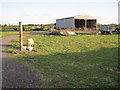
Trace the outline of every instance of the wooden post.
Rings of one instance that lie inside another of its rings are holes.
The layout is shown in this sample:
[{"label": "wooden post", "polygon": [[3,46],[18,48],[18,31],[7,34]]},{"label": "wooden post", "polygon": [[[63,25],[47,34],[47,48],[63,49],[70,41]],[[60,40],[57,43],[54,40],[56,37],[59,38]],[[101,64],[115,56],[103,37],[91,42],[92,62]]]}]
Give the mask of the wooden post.
[{"label": "wooden post", "polygon": [[22,22],[19,22],[19,33],[20,45],[20,51],[22,51],[23,41],[22,32],[23,34],[22,26]]}]

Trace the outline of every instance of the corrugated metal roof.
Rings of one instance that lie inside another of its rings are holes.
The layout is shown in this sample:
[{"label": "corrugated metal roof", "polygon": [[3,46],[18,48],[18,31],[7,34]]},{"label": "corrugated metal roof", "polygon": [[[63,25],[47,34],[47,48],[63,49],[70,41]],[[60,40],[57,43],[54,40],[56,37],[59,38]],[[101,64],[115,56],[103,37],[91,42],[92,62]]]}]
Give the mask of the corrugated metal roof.
[{"label": "corrugated metal roof", "polygon": [[77,15],[79,16],[74,16],[74,19],[97,19],[95,17],[87,15]]},{"label": "corrugated metal roof", "polygon": [[79,15],[71,17],[69,17],[58,19],[57,20],[70,19],[70,18],[79,19],[98,19],[92,16],[86,15],[87,14],[83,15]]}]

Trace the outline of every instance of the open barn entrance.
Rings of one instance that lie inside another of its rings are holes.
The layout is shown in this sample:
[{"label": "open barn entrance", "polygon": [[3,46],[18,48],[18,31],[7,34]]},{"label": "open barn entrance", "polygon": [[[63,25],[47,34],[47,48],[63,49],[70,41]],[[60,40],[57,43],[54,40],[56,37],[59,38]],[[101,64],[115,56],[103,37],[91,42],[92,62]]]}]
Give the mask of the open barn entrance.
[{"label": "open barn entrance", "polygon": [[92,31],[96,30],[96,20],[89,20],[79,19],[75,19],[75,30],[79,30],[83,31],[84,30],[85,31],[90,30],[88,31]]},{"label": "open barn entrance", "polygon": [[96,20],[87,20],[87,28],[96,28]]},{"label": "open barn entrance", "polygon": [[81,28],[85,27],[85,20],[75,19],[75,27],[77,28]]}]

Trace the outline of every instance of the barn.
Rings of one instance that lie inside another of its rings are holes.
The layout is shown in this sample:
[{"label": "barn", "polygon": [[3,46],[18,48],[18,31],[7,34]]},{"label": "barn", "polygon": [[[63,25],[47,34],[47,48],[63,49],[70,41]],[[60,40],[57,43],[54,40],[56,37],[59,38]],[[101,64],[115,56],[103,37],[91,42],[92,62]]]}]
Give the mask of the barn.
[{"label": "barn", "polygon": [[64,18],[60,19],[56,19],[56,29],[63,29],[78,30],[84,31],[87,30],[92,30],[90,31],[95,30],[96,30],[97,23],[97,19],[94,17],[87,15],[79,15],[77,16]]}]

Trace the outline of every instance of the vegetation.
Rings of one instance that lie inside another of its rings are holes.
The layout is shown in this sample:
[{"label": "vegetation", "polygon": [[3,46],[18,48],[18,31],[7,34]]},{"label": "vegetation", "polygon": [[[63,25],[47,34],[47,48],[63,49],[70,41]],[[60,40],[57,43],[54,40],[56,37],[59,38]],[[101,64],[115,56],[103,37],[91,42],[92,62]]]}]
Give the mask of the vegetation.
[{"label": "vegetation", "polygon": [[[29,25],[24,25],[24,29],[27,30],[31,30],[33,26],[34,27],[36,28],[38,26],[45,28],[43,29],[45,30],[49,28],[54,26],[54,24],[44,24],[46,25],[40,24],[37,25],[33,24],[27,24]],[[4,24],[6,25],[0,25],[1,26],[1,30],[12,30],[17,29],[18,31],[19,26],[17,25],[10,25]]]},{"label": "vegetation", "polygon": [[[47,30],[47,29],[52,27],[56,24],[54,23],[50,23],[52,24],[30,24],[24,25],[24,29],[27,30],[31,30],[33,26],[34,27],[37,28],[37,26],[43,27],[43,30]],[[8,24],[2,25],[0,23],[0,29],[3,30],[11,30],[18,29],[20,27],[17,25],[9,25],[11,24],[7,25]],[[120,28],[120,25],[113,24],[109,24],[109,25],[113,25],[117,28]],[[98,23],[97,28],[99,28],[99,25],[102,25]]]},{"label": "vegetation", "polygon": [[[19,35],[19,31],[3,31],[1,32],[2,38],[5,37],[15,35]],[[27,34],[31,32],[25,31],[24,30],[23,34]]]},{"label": "vegetation", "polygon": [[[19,31],[15,31],[11,30],[13,31],[8,30],[6,31],[2,31],[1,30],[0,35],[2,35],[2,39],[4,37],[15,35],[19,35]],[[49,31],[34,31],[28,30],[30,31],[26,30],[28,31],[23,31],[23,34],[27,34],[40,33],[45,33]]]},{"label": "vegetation", "polygon": [[8,25],[8,27],[5,23],[5,25],[1,25],[1,30],[13,30],[14,28],[18,28],[18,25]]},{"label": "vegetation", "polygon": [[120,28],[120,25],[119,25],[117,26],[116,27],[116,28]]},{"label": "vegetation", "polygon": [[22,51],[19,55],[14,53],[18,52],[19,46],[19,41],[18,39],[14,40],[11,42],[11,46],[9,46],[9,51],[13,54],[16,59],[16,61],[24,64],[36,71],[37,71],[36,76],[40,77],[39,78],[39,83],[41,87],[48,88],[55,88],[53,87],[62,88],[117,88],[119,87],[118,80],[119,71],[118,70],[119,66],[118,65],[118,35],[89,35],[82,34],[78,33],[80,34],[76,36],[69,36],[49,35],[37,35],[24,37],[24,43],[25,45],[25,40],[29,38],[33,38],[35,42],[34,49],[33,51]]}]

